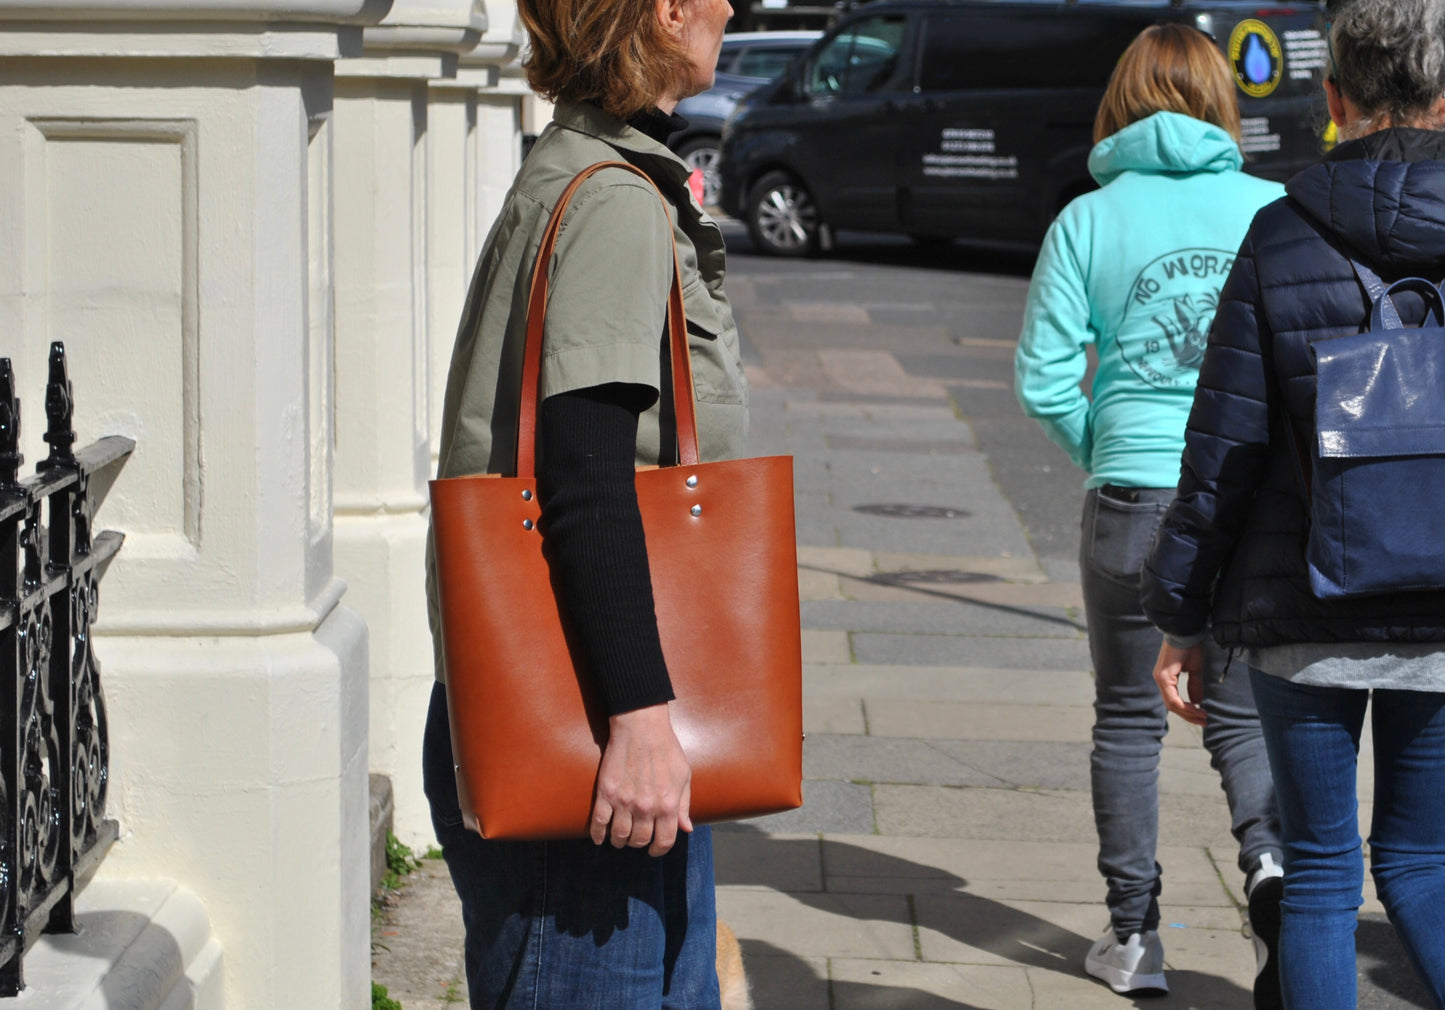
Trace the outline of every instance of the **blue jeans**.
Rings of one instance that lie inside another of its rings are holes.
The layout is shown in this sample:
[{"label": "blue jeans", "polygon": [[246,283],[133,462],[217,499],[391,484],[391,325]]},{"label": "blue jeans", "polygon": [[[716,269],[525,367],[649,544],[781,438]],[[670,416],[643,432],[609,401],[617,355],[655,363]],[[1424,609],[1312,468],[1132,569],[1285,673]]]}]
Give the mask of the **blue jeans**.
[{"label": "blue jeans", "polygon": [[710,828],[699,826],[690,834],[680,833],[672,851],[657,859],[640,850],[596,846],[589,840],[550,842],[489,842],[464,826],[457,797],[444,686],[437,684],[432,695],[424,738],[424,784],[437,837],[461,903],[465,932],[465,963],[471,1008],[541,1010],[603,1010],[659,1008],[714,1010],[720,1003],[716,966],[714,882]]},{"label": "blue jeans", "polygon": [[1367,703],[1371,702],[1375,757],[1374,816],[1369,839],[1372,873],[1379,897],[1437,1007],[1445,1008],[1445,693],[1323,688],[1294,683],[1253,669],[1251,675],[1278,790],[1285,849],[1285,871],[1280,940],[1281,988],[1289,1010],[1337,1010],[1356,1007],[1355,929],[1363,882],[1363,862],[1357,817],[1356,770],[1359,741]]},{"label": "blue jeans", "polygon": [[[1081,544],[1082,585],[1096,686],[1090,781],[1099,846],[1098,868],[1107,883],[1107,902],[1114,930],[1119,937],[1158,927],[1162,871],[1155,858],[1158,839],[1158,772],[1167,713],[1152,673],[1163,638],[1143,614],[1139,592],[1141,571],[1159,521],[1174,493],[1172,489],[1125,489],[1106,486],[1086,493]],[[1204,708],[1208,715],[1203,741],[1221,781],[1231,813],[1233,834],[1240,847],[1237,865],[1246,876],[1258,868],[1265,852],[1280,860],[1279,828],[1269,764],[1248,679],[1242,667],[1225,677],[1226,656],[1207,641]]]}]

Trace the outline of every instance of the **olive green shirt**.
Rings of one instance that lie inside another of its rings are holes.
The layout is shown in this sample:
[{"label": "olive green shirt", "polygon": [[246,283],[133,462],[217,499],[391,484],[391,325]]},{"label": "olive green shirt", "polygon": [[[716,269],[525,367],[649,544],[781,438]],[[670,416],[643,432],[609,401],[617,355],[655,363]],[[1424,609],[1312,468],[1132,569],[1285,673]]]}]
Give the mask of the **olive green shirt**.
[{"label": "olive green shirt", "polygon": [[[443,410],[438,477],[480,473],[514,474],[522,358],[531,273],[548,219],[561,192],[582,169],[604,160],[627,160],[645,171],[663,194],[667,206],[644,180],[624,171],[599,171],[580,186],[566,209],[551,264],[541,377],[541,398],[613,382],[644,385],[661,392],[669,387],[665,340],[666,303],[672,272],[672,239],[677,246],[697,404],[699,451],[703,461],[741,457],[746,436],[748,393],[732,311],[722,289],[725,253],[720,229],[696,202],[686,184],[690,169],[665,146],[592,105],[563,103],[526,158],[479,257],[452,355]],[[675,462],[675,433],[670,403],[664,394],[639,420],[636,461],[640,465]],[[428,607],[436,649],[436,675],[444,680],[431,549],[428,553]]]}]

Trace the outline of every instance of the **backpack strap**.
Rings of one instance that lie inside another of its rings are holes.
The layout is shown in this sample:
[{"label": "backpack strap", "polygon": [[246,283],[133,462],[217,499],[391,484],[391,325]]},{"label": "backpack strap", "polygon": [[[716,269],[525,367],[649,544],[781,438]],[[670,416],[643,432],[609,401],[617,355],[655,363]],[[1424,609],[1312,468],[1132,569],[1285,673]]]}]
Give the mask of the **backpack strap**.
[{"label": "backpack strap", "polygon": [[1373,270],[1350,256],[1350,262],[1371,306],[1370,330],[1394,330],[1405,328],[1392,297],[1395,291],[1416,290],[1425,298],[1427,309],[1426,317],[1421,326],[1440,327],[1445,316],[1445,297],[1438,286],[1424,278],[1416,277],[1403,278],[1387,286]]}]

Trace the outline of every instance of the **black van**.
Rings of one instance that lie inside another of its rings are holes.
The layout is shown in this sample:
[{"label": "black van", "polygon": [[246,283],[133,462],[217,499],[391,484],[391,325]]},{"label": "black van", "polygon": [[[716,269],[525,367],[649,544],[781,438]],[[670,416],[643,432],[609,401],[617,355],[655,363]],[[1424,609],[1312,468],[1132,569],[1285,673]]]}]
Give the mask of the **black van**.
[{"label": "black van", "polygon": [[1233,68],[1240,102],[1247,171],[1281,181],[1321,157],[1324,118],[1318,84],[1328,59],[1322,8],[1313,2],[1262,7],[1258,2],[1170,0],[1112,2],[1041,0],[877,0],[840,21],[784,76],[745,99],[723,130],[720,203],[726,212],[745,221],[758,249],[780,255],[801,255],[817,250],[835,228],[899,232],[927,241],[956,238],[1036,243],[1064,204],[1094,186],[1086,168],[1095,113],[1109,76],[1126,45],[1144,28],[1159,21],[1191,23],[1215,38]]}]

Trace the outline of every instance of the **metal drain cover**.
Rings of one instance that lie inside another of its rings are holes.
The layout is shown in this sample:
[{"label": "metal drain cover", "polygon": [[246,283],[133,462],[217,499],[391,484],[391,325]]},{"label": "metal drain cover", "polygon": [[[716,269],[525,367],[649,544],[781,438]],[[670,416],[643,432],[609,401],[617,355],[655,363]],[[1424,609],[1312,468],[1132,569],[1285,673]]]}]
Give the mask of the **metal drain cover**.
[{"label": "metal drain cover", "polygon": [[856,505],[853,510],[858,513],[893,518],[920,519],[947,519],[966,518],[971,514],[967,511],[959,508],[896,503]]}]

